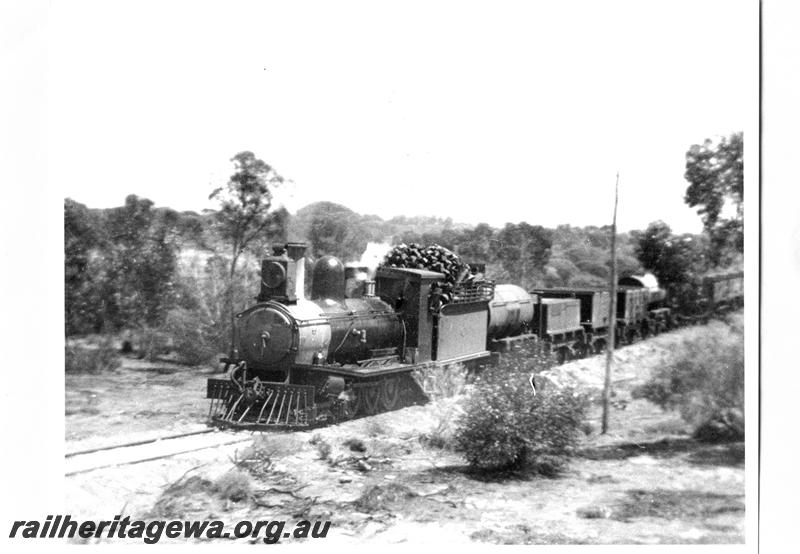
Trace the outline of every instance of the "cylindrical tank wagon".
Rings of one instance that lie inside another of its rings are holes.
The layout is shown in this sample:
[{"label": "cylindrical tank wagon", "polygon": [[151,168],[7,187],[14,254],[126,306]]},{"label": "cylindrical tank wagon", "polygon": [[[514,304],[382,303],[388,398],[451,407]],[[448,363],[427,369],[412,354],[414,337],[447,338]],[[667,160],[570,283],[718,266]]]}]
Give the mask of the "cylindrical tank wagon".
[{"label": "cylindrical tank wagon", "polygon": [[487,332],[490,339],[497,340],[519,335],[530,330],[534,315],[534,305],[537,300],[536,295],[532,295],[519,286],[508,284],[495,285],[494,296],[489,304],[489,320]]}]

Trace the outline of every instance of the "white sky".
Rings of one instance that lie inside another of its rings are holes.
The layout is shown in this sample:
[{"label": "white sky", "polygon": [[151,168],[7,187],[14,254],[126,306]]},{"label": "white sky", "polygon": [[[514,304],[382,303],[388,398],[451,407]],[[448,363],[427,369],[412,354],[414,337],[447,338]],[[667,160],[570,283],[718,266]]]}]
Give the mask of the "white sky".
[{"label": "white sky", "polygon": [[748,152],[755,144],[748,132],[757,114],[757,3],[753,1],[613,1],[573,2],[53,2],[34,25],[49,38],[48,122],[50,182],[68,196],[94,207],[119,206],[130,192],[174,208],[198,210],[213,206],[206,197],[232,173],[231,155],[250,149],[293,182],[279,196],[291,211],[317,200],[332,200],[362,213],[438,215],[465,222],[599,225],[610,221],[615,173],[621,171],[619,228],[642,228],[655,219],[664,219],[677,231],[699,231],[701,219],[683,203],[685,151],[705,138],[745,129]]}]

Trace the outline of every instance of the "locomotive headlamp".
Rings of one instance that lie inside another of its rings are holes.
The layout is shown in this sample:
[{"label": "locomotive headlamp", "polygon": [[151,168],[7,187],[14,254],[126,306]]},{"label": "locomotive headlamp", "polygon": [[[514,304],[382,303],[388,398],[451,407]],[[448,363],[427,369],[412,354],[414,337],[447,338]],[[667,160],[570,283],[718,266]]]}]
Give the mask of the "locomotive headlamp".
[{"label": "locomotive headlamp", "polygon": [[286,270],[282,264],[273,261],[273,262],[266,263],[262,269],[262,281],[266,287],[274,289],[281,285],[286,280]]}]

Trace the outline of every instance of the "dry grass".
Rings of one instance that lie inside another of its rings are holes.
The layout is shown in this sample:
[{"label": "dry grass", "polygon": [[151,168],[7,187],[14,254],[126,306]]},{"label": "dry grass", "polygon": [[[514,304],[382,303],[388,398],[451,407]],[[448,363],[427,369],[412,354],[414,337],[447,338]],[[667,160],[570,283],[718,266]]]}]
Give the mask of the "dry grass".
[{"label": "dry grass", "polygon": [[183,518],[194,512],[200,507],[206,504],[214,489],[214,483],[197,475],[188,477],[185,475],[165,488],[147,516],[152,518],[169,519],[176,519]]},{"label": "dry grass", "polygon": [[252,480],[249,474],[239,469],[232,469],[217,479],[214,484],[214,491],[223,498],[235,502],[239,502],[252,496],[253,490]]},{"label": "dry grass", "polygon": [[189,472],[174,482],[165,487],[152,509],[145,515],[150,518],[169,519],[181,519],[193,514],[204,511],[220,502],[238,502],[251,498],[254,492],[252,479],[249,474],[235,467],[214,481],[196,475],[188,476]]},{"label": "dry grass", "polygon": [[612,507],[611,518],[620,521],[627,521],[634,518],[651,517],[666,519],[679,519],[712,517],[723,513],[738,512],[743,512],[745,508],[744,504],[738,496],[690,490],[671,490],[663,489],[645,490],[635,489],[626,491],[626,499]]},{"label": "dry grass", "polygon": [[121,361],[115,346],[110,339],[102,339],[99,344],[93,345],[67,345],[65,348],[65,371],[69,373],[84,373],[97,374],[114,370],[120,367]]},{"label": "dry grass", "polygon": [[365,431],[367,436],[374,437],[380,436],[388,434],[387,428],[381,422],[374,418],[367,418],[365,424]]},{"label": "dry grass", "polygon": [[354,503],[354,505],[359,511],[370,513],[382,510],[391,509],[398,505],[402,505],[414,498],[418,495],[405,486],[395,483],[390,483],[386,485],[374,485],[366,489]]},{"label": "dry grass", "polygon": [[266,455],[273,459],[285,457],[293,454],[299,451],[303,446],[303,442],[299,439],[293,436],[286,434],[274,434],[267,433],[258,435],[251,446],[258,455]]},{"label": "dry grass", "polygon": [[256,437],[252,444],[237,452],[232,460],[237,468],[257,478],[264,478],[272,469],[274,460],[294,454],[302,447],[302,443],[298,438],[280,434],[275,435],[263,434]]}]

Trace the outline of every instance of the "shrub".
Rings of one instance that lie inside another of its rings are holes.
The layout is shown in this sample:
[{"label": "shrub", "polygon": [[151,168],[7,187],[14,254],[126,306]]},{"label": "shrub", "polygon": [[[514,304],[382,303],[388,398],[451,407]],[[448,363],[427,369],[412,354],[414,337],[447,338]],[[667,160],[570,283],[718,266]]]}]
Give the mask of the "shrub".
[{"label": "shrub", "polygon": [[678,410],[682,418],[694,427],[696,435],[709,440],[743,438],[744,384],[744,357],[743,332],[739,321],[734,320],[732,325],[716,322],[699,329],[680,343],[673,351],[671,359],[663,366],[655,371],[648,382],[633,391],[634,398],[644,398],[656,404],[665,410]]},{"label": "shrub", "polygon": [[160,329],[153,327],[144,327],[136,332],[137,339],[136,342],[138,346],[136,352],[139,358],[145,358],[150,361],[155,361],[160,357],[168,354],[170,350],[169,342],[169,337]]},{"label": "shrub", "polygon": [[464,390],[467,382],[468,370],[463,364],[456,363],[448,365],[434,367],[425,369],[422,375],[423,384],[423,388],[430,397],[437,400],[443,398],[447,398],[461,394]]},{"label": "shrub", "polygon": [[342,445],[346,447],[350,450],[354,452],[366,452],[367,449],[363,441],[359,438],[349,438],[343,441]]},{"label": "shrub", "polygon": [[587,397],[573,389],[550,386],[534,395],[529,383],[530,373],[518,371],[518,366],[531,364],[527,362],[495,368],[484,373],[465,403],[465,414],[460,420],[455,436],[455,448],[462,452],[470,466],[488,470],[528,467],[546,475],[554,475],[561,469],[578,439],[589,403]]},{"label": "shrub", "polygon": [[458,428],[458,423],[464,414],[462,403],[453,399],[440,401],[432,405],[431,409],[434,420],[434,424],[431,429],[420,436],[420,442],[427,447],[450,450],[455,449],[455,435]]},{"label": "shrub", "polygon": [[276,450],[267,442],[263,438],[263,436],[259,436],[248,446],[240,452],[237,451],[233,460],[235,466],[241,470],[246,472],[255,477],[260,478],[266,475],[271,471]]},{"label": "shrub", "polygon": [[524,343],[516,347],[512,352],[503,354],[499,366],[505,372],[517,372],[525,374],[529,377],[531,373],[535,375],[551,370],[556,364],[555,354],[546,352],[538,344],[532,343]]},{"label": "shrub", "polygon": [[100,344],[92,346],[66,345],[65,350],[65,371],[69,373],[90,373],[95,374],[116,369],[122,364],[116,348],[110,339],[104,339]]},{"label": "shrub", "polygon": [[353,503],[357,510],[362,512],[369,513],[376,512],[382,510],[396,511],[397,505],[406,505],[409,501],[418,495],[405,485],[391,482],[385,485],[379,484],[373,485],[365,489],[359,497]]},{"label": "shrub", "polygon": [[330,444],[323,440],[321,440],[317,442],[315,444],[319,460],[328,461],[331,459],[332,448]]},{"label": "shrub", "polygon": [[216,491],[222,498],[237,502],[245,499],[251,496],[253,491],[251,478],[248,474],[238,469],[234,469],[219,477],[214,483],[214,487]]},{"label": "shrub", "polygon": [[188,471],[185,475],[165,488],[151,510],[146,513],[144,517],[156,519],[179,519],[184,518],[195,509],[198,500],[206,497],[215,490],[215,485],[207,479],[196,475],[187,478]]},{"label": "shrub", "polygon": [[216,342],[217,340],[216,331],[213,325],[201,316],[199,312],[181,308],[169,311],[161,331],[170,341],[179,361],[192,365],[199,365],[211,361],[218,353]]},{"label": "shrub", "polygon": [[723,409],[714,414],[707,420],[700,424],[694,431],[694,437],[702,441],[709,442],[716,442],[742,440],[744,437],[744,415],[739,409]]}]

